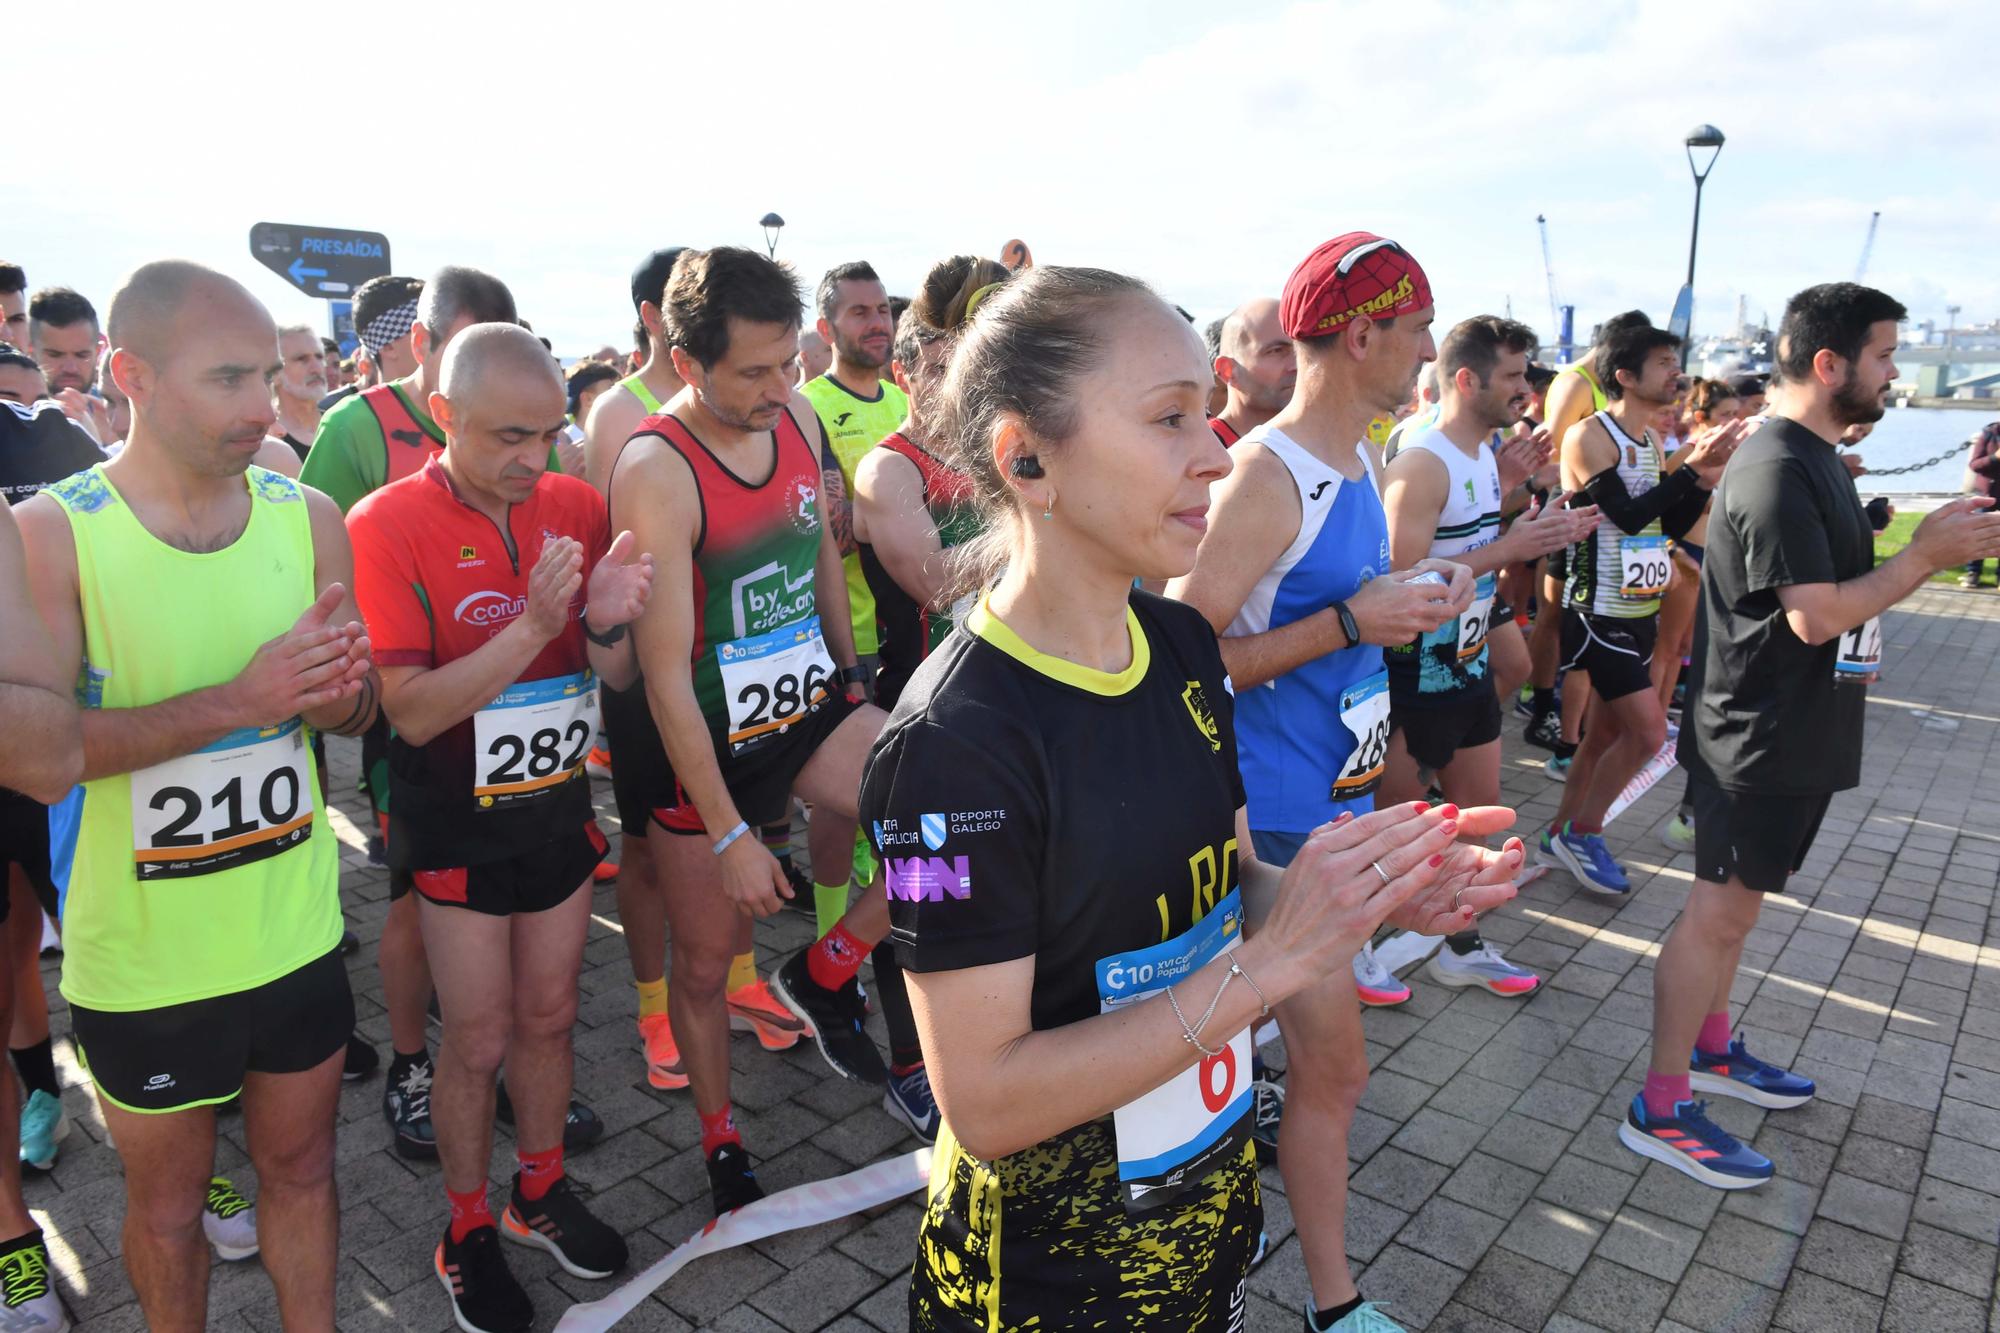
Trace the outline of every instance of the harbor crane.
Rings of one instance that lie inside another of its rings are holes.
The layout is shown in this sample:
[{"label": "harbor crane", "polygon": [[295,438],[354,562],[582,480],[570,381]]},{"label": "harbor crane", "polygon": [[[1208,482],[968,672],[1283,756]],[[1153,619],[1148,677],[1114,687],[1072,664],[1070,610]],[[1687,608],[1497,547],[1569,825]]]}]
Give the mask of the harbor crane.
[{"label": "harbor crane", "polygon": [[1872,213],[1853,279],[1858,283],[1865,275],[1871,256],[1881,213],[1878,209]]}]

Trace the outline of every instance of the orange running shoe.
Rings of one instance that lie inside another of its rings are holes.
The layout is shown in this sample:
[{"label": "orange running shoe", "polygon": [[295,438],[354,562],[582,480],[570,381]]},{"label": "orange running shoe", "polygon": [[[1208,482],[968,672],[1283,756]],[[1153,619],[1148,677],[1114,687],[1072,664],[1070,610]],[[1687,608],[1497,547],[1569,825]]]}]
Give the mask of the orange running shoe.
[{"label": "orange running shoe", "polygon": [[774,997],[765,982],[760,979],[727,994],[731,1031],[753,1031],[763,1048],[769,1051],[788,1050],[811,1033],[809,1026]]},{"label": "orange running shoe", "polygon": [[587,774],[593,778],[609,780],[612,774],[612,757],[608,749],[600,746],[592,749],[587,756],[585,765]]},{"label": "orange running shoe", "polygon": [[641,1016],[638,1022],[647,1069],[647,1080],[653,1087],[664,1090],[685,1089],[690,1085],[666,1014]]}]

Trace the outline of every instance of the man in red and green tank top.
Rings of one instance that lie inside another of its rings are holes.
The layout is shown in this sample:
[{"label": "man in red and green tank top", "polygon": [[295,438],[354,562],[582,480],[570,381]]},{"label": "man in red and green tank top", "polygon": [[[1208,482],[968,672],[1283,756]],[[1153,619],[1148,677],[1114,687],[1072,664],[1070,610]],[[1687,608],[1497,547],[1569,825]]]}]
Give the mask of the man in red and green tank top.
[{"label": "man in red and green tank top", "polygon": [[[813,861],[844,865],[850,855],[862,763],[885,718],[861,696],[839,547],[825,518],[824,437],[810,404],[794,390],[801,294],[791,273],[748,249],[722,248],[682,255],[661,307],[674,366],[687,386],[624,447],[610,484],[611,517],[659,562],[655,592],[634,630],[648,698],[684,800],[657,814],[669,833],[654,850],[667,885],[672,957],[671,1022],[695,1101],[717,1214],[761,1197],[731,1111],[726,984],[742,915],[769,916],[794,891],[753,829],[784,816],[794,795],[814,804]],[[828,933],[782,966],[771,988],[797,1016],[812,1024],[821,1053],[844,1076],[881,1085],[887,1074],[864,1029],[854,973],[888,927],[886,899],[878,880]]]}]

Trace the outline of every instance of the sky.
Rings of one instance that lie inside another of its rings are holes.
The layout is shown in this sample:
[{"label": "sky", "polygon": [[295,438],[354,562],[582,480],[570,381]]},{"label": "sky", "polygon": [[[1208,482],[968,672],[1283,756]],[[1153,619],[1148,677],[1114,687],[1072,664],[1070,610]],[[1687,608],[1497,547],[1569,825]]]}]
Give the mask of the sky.
[{"label": "sky", "polygon": [[136,263],[176,254],[237,275],[284,321],[325,322],[324,309],[251,260],[247,232],[258,220],[385,232],[398,273],[471,263],[508,281],[523,315],[566,356],[630,340],[629,270],[652,247],[762,243],[765,212],[787,219],[777,250],[811,284],[832,263],[866,257],[904,295],[935,259],[1026,239],[1038,263],[1090,264],[1138,274],[1204,320],[1269,293],[1321,239],[1360,228],[1397,238],[1426,266],[1443,324],[1505,309],[1553,337],[1536,215],[1546,215],[1559,299],[1576,306],[1579,335],[1607,314],[1638,306],[1663,323],[1685,274],[1693,187],[1682,138],[1705,121],[1729,137],[1703,192],[1695,332],[1731,328],[1741,294],[1753,322],[1811,283],[1854,277],[1871,211],[1883,213],[1865,279],[1942,325],[1951,303],[1963,324],[2000,318],[2000,138],[1992,134],[1991,53],[2000,47],[2000,4],[1771,0],[1764,4],[1352,2],[928,3],[557,6],[501,0],[473,5],[136,4],[115,0],[88,9],[47,5],[11,12],[9,91],[38,163],[0,176],[0,257],[25,265],[32,286],[70,284],[101,305]]}]

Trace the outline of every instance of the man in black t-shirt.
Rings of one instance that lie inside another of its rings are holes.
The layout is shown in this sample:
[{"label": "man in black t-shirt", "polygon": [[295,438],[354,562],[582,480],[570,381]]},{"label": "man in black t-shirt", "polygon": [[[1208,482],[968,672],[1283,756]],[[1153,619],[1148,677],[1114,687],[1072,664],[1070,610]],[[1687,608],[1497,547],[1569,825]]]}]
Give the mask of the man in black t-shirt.
[{"label": "man in black t-shirt", "polygon": [[1650,1071],[1619,1132],[1625,1145],[1719,1189],[1748,1188],[1771,1178],[1773,1165],[1707,1119],[1694,1092],[1734,1097],[1771,1110],[1802,1106],[1816,1091],[1812,1081],[1758,1059],[1731,1035],[1727,1005],[1745,938],[1757,922],[1763,893],[1782,892],[1808,851],[1833,794],[1859,784],[1866,683],[1874,680],[1881,656],[1880,616],[1936,572],[2000,550],[2000,517],[1983,498],[1954,501],[1925,518],[1905,550],[1875,569],[1871,526],[1834,446],[1844,429],[1882,416],[1904,307],[1881,291],[1836,282],[1801,291],[1787,306],[1778,338],[1779,376],[1769,418],[1738,450],[1715,493],[1703,571],[1683,755],[1696,815],[1695,883],[1656,967],[1654,1045]]}]

